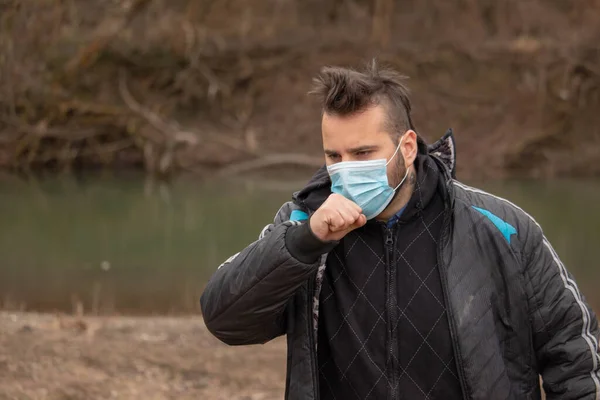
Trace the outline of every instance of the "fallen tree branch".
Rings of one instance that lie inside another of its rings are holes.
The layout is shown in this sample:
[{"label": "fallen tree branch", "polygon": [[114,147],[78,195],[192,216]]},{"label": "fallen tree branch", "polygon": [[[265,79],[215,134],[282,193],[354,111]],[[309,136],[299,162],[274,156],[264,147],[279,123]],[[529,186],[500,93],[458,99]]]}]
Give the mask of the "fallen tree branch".
[{"label": "fallen tree branch", "polygon": [[145,108],[134,99],[127,86],[126,79],[126,73],[121,69],[119,73],[118,89],[122,99],[129,108],[144,119],[159,132],[163,135],[166,140],[171,139],[175,132],[175,128],[165,122],[156,114]]},{"label": "fallen tree branch", "polygon": [[[185,143],[189,145],[197,145],[201,135],[195,132],[181,130],[177,123],[164,121],[161,117],[142,106],[131,94],[127,87],[125,71],[121,70],[118,83],[120,95],[127,106],[133,111],[140,116],[163,135],[167,141],[173,140],[174,144]],[[241,141],[211,132],[203,132],[203,139],[208,139],[245,153],[256,154],[253,150],[249,148]]]}]

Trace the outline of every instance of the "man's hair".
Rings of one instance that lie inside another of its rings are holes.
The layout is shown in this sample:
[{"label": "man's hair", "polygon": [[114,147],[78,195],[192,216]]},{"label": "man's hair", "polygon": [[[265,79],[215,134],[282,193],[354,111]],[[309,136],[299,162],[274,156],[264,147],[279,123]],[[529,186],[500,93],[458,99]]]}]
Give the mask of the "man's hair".
[{"label": "man's hair", "polygon": [[324,67],[313,81],[314,85],[309,94],[318,96],[322,103],[322,111],[327,114],[338,116],[348,116],[365,111],[369,108],[378,105],[383,105],[387,113],[386,129],[393,135],[397,137],[410,129],[415,130],[411,117],[411,104],[409,96],[409,90],[402,82],[408,78],[389,68],[380,68],[375,59],[362,71],[357,71],[349,68],[337,67]]}]

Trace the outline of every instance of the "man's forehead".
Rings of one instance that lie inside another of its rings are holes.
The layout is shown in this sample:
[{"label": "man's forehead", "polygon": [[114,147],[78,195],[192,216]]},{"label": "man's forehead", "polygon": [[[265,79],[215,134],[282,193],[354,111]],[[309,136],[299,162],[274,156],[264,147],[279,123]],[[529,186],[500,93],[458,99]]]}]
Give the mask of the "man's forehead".
[{"label": "man's forehead", "polygon": [[381,129],[366,130],[356,129],[349,129],[347,130],[323,130],[323,135],[322,140],[324,150],[329,150],[337,152],[354,152],[367,150],[380,147],[386,144],[386,141],[391,140],[388,132]]},{"label": "man's forehead", "polygon": [[322,131],[323,141],[326,142],[332,141],[338,143],[345,143],[348,145],[359,145],[363,144],[364,140],[373,140],[380,141],[382,136],[388,134],[385,113],[379,108],[372,108],[361,112],[345,116],[324,114],[322,118],[322,123],[321,127]]}]

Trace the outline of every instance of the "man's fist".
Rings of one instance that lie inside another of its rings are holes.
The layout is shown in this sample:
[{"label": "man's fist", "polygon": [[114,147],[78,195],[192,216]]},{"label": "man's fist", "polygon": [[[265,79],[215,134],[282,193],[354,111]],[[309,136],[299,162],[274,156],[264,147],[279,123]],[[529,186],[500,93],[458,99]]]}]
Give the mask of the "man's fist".
[{"label": "man's fist", "polygon": [[326,201],[321,206],[310,218],[310,228],[316,237],[325,242],[330,241],[339,240],[351,231],[360,227],[366,224],[367,220],[360,207],[353,202],[336,193],[330,195]]}]

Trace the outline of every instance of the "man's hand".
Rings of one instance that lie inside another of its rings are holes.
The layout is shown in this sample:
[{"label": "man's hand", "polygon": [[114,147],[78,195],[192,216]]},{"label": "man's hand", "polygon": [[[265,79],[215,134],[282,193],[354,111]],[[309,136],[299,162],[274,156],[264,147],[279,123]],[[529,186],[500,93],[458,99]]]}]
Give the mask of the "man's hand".
[{"label": "man's hand", "polygon": [[316,237],[325,242],[339,240],[353,230],[361,227],[366,224],[367,220],[360,207],[353,202],[336,193],[330,195],[326,201],[321,206],[310,218],[310,228]]}]

